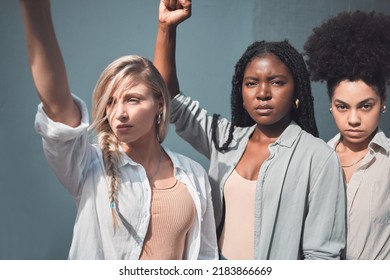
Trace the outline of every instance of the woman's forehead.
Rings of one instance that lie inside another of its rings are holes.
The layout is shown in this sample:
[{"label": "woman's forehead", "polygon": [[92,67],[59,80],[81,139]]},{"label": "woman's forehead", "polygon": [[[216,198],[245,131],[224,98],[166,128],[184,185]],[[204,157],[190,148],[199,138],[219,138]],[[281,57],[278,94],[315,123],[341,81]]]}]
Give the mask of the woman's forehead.
[{"label": "woman's forehead", "polygon": [[133,94],[142,95],[149,95],[153,93],[153,92],[145,83],[141,82],[127,82],[120,84],[118,84],[116,88],[112,91],[110,96],[116,98],[121,98],[125,96]]}]

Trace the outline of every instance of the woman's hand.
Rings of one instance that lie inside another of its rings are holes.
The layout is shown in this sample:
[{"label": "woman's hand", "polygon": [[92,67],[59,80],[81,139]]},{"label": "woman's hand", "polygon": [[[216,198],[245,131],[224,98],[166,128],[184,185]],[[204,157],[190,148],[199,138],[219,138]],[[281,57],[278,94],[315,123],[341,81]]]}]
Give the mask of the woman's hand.
[{"label": "woman's hand", "polygon": [[187,19],[191,16],[191,0],[161,0],[159,8],[159,16],[158,18],[160,26],[171,27],[175,27],[179,25],[179,24]]}]

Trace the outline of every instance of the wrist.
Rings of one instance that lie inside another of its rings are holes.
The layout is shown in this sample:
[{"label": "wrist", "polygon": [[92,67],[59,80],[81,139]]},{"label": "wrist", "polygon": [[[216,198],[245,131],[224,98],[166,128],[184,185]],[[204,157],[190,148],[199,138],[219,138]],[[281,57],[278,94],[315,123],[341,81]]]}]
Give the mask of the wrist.
[{"label": "wrist", "polygon": [[163,22],[159,22],[158,25],[158,31],[160,31],[164,33],[176,33],[177,25],[164,23]]}]

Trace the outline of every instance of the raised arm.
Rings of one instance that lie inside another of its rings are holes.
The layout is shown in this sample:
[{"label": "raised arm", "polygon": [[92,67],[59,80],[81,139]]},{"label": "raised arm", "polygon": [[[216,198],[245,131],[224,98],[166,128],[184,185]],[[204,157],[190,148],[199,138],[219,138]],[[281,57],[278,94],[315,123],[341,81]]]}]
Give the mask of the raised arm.
[{"label": "raised arm", "polygon": [[154,57],[154,64],[161,74],[168,87],[171,97],[173,97],[178,94],[180,89],[176,71],[175,51],[176,47],[176,29],[179,24],[191,16],[191,0],[160,0],[159,12],[158,27]]},{"label": "raised arm", "polygon": [[70,93],[64,62],[61,53],[56,37],[52,21],[50,9],[50,0],[19,0],[24,23],[29,61],[34,82],[46,113],[53,121],[60,122],[75,127],[79,125],[81,117],[79,109],[75,104]]}]

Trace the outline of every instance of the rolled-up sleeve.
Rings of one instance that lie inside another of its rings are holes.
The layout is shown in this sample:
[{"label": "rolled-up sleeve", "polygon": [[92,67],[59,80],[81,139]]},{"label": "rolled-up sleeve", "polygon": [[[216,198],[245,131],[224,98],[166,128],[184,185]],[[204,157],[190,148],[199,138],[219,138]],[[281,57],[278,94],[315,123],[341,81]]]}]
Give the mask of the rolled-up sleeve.
[{"label": "rolled-up sleeve", "polygon": [[73,94],[73,99],[79,108],[82,116],[80,125],[74,128],[66,125],[62,123],[56,122],[49,118],[45,112],[42,104],[39,104],[35,120],[35,131],[42,136],[43,148],[45,156],[49,164],[54,171],[58,179],[77,201],[80,194],[90,158],[92,147],[89,143],[88,138],[89,117],[87,108],[85,103]]}]

